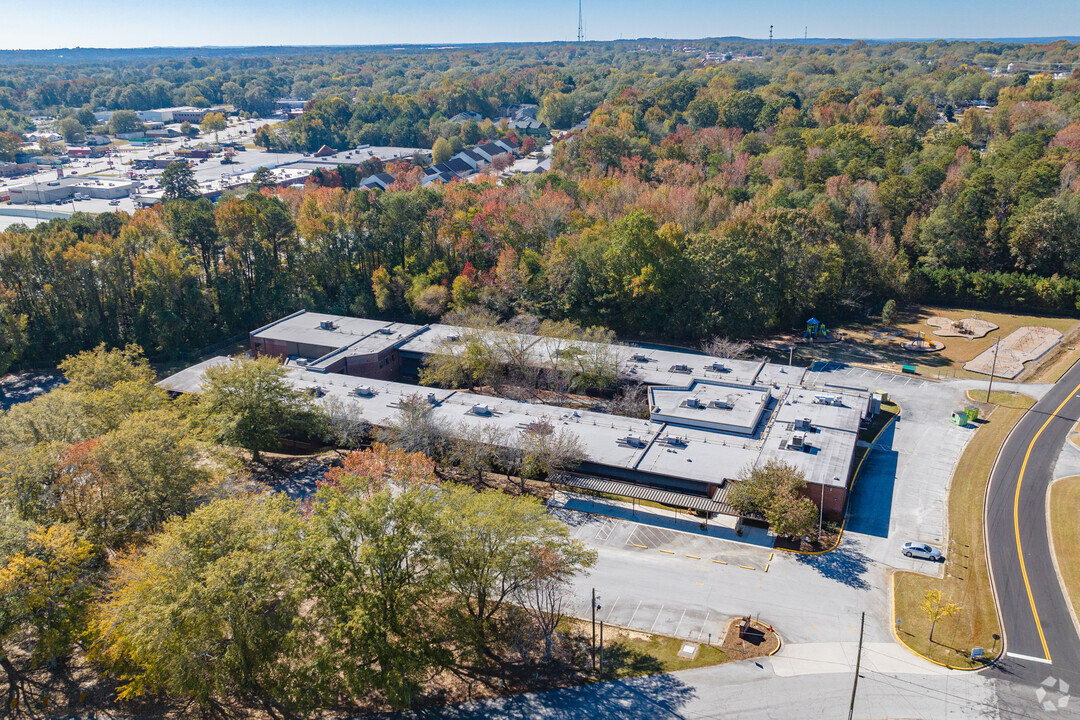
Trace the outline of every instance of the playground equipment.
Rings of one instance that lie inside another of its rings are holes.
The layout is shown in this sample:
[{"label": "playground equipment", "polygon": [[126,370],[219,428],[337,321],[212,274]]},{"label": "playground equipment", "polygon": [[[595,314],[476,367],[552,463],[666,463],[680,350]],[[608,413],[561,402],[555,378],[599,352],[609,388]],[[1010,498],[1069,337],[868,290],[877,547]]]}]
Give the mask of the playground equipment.
[{"label": "playground equipment", "polygon": [[803,338],[811,343],[818,341],[832,341],[833,339],[830,334],[824,323],[815,318],[811,318],[806,321],[806,330],[804,333]]},{"label": "playground equipment", "polygon": [[902,342],[901,345],[904,349],[920,352],[929,352],[941,350],[945,347],[943,343],[930,339],[923,331],[918,331],[914,339]]}]

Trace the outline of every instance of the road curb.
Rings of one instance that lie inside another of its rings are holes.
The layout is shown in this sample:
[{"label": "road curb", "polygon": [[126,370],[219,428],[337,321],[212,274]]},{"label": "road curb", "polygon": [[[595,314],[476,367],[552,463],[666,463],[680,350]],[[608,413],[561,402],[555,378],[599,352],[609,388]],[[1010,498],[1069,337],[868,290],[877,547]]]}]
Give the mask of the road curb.
[{"label": "road curb", "polygon": [[[849,497],[857,482],[864,462],[869,456],[881,434],[891,425],[901,417],[903,407],[894,402],[897,407],[897,412],[878,432],[870,442],[866,452],[860,460],[855,472],[849,492]],[[847,518],[847,511],[844,516],[835,544],[828,549],[817,551],[806,551],[775,547],[773,549],[793,554],[814,556],[826,554],[836,549],[842,540]]]},{"label": "road curb", "polygon": [[1048,542],[1051,553],[1051,558],[1061,591],[1065,599],[1067,608],[1072,619],[1076,632],[1080,637],[1080,623],[1071,597],[1062,575],[1054,543],[1052,523],[1050,513],[1050,501],[1054,485],[1064,480],[1075,479],[1080,479],[1080,476],[1068,476],[1052,480],[1048,485],[1045,501],[1045,508]]}]

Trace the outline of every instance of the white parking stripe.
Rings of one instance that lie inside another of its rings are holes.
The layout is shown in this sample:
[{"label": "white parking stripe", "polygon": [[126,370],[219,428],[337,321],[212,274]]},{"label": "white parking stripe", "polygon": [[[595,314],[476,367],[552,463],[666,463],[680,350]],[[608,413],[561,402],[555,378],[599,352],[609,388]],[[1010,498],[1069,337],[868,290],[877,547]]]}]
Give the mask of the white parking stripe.
[{"label": "white parking stripe", "polygon": [[660,610],[657,612],[653,622],[650,626],[649,631],[651,633],[661,615],[665,604],[661,604]]}]

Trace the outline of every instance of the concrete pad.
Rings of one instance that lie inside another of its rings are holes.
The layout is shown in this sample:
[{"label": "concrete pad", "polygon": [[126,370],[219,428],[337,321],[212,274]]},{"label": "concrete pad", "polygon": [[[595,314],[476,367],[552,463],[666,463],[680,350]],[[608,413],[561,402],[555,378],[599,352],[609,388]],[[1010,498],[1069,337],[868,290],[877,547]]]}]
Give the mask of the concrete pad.
[{"label": "concrete pad", "polygon": [[940,316],[932,316],[925,321],[927,325],[936,328],[932,333],[943,337],[961,337],[969,339],[974,339],[983,337],[994,330],[998,329],[998,325],[988,321],[973,317],[955,321],[961,323],[962,329],[954,326],[954,321],[948,318]]},{"label": "concrete pad", "polygon": [[[988,375],[993,371],[996,376],[1011,379],[1019,375],[1023,370],[1025,363],[1040,358],[1059,343],[1063,336],[1061,332],[1048,327],[1025,326],[1011,333],[1000,341],[997,348],[991,347],[981,353],[963,366],[965,370]],[[997,355],[996,366],[994,361],[995,351]]]}]

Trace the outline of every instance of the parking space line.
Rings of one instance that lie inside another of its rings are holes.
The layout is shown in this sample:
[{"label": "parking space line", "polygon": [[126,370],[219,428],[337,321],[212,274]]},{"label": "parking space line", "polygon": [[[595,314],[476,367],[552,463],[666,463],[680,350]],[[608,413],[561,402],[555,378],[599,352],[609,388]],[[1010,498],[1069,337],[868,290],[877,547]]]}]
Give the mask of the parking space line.
[{"label": "parking space line", "polygon": [[700,637],[703,632],[708,620],[711,611],[707,611],[704,619],[698,633],[697,639],[700,641]]},{"label": "parking space line", "polygon": [[711,562],[718,564],[726,565],[728,564],[726,561],[713,559]]},{"label": "parking space line", "polygon": [[686,613],[686,609],[684,607],[683,613],[672,634],[677,637],[678,635],[678,630],[682,623],[685,618]]},{"label": "parking space line", "polygon": [[668,554],[672,555],[676,554],[672,551],[663,549],[659,549],[658,548],[659,552]]},{"label": "parking space line", "polygon": [[752,566],[741,565],[738,567],[745,569],[755,570],[756,568]]},{"label": "parking space line", "polygon": [[634,612],[631,616],[627,623],[627,627],[631,627],[634,619],[640,607],[642,601],[639,600]]},{"label": "parking space line", "polygon": [[664,606],[664,604],[662,604],[659,611],[657,611],[656,615],[653,622],[650,626],[649,631],[651,633],[657,622],[659,618],[662,613]]},{"label": "parking space line", "polygon": [[686,554],[685,557],[693,559],[699,560],[702,559],[698,556]]},{"label": "parking space line", "polygon": [[614,602],[613,601],[606,616],[603,618],[604,622],[608,622],[611,615],[617,603],[621,596],[617,596]]},{"label": "parking space line", "polygon": [[635,544],[637,543],[632,543],[633,546],[639,548],[644,549],[648,549],[648,547],[643,545]]}]

